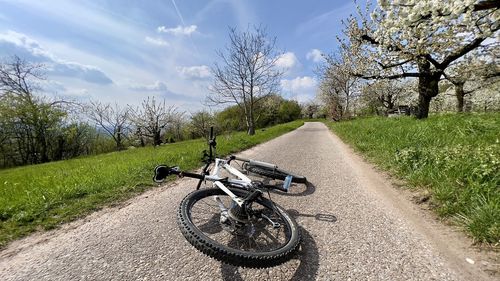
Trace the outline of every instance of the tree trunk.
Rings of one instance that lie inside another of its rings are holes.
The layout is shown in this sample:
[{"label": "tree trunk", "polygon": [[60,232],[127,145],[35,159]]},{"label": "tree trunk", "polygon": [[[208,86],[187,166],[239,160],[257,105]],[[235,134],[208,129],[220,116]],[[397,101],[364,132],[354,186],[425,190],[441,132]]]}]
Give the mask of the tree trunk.
[{"label": "tree trunk", "polygon": [[250,115],[247,121],[247,125],[248,129],[247,134],[250,135],[255,135],[255,124],[254,120],[253,111],[251,110],[249,115]]},{"label": "tree trunk", "polygon": [[59,135],[57,138],[57,147],[54,157],[53,161],[54,160],[62,160],[64,155],[65,140],[63,136]]},{"label": "tree trunk", "polygon": [[429,111],[430,103],[433,97],[437,96],[439,92],[438,84],[440,78],[442,74],[441,72],[432,72],[430,68],[430,64],[428,61],[424,61],[418,64],[419,71],[422,76],[419,77],[418,84],[418,91],[419,95],[418,104],[418,108],[416,116],[417,119],[424,119],[428,117]]},{"label": "tree trunk", "polygon": [[121,150],[123,149],[122,145],[121,132],[121,128],[118,128],[117,133],[116,131],[116,136],[115,140],[116,142],[117,150]]},{"label": "tree trunk", "polygon": [[246,121],[247,129],[247,134],[250,135],[254,135],[255,133],[255,125],[253,113],[253,108],[247,108],[248,105],[244,105],[245,121]]},{"label": "tree trunk", "polygon": [[48,151],[48,145],[46,139],[44,135],[42,135],[40,139],[41,151],[40,150],[41,156],[40,155],[41,163],[44,163],[49,162]]},{"label": "tree trunk", "polygon": [[419,94],[418,105],[417,116],[416,114],[417,119],[424,119],[428,117],[430,102],[432,98],[424,95]]},{"label": "tree trunk", "polygon": [[395,106],[394,99],[393,101],[393,96],[389,94],[387,97],[387,109],[389,110],[393,110]]},{"label": "tree trunk", "polygon": [[458,83],[454,85],[455,89],[455,93],[457,100],[457,112],[463,112],[464,110],[464,98],[465,94],[464,89],[464,83]]},{"label": "tree trunk", "polygon": [[158,131],[154,133],[154,146],[158,146],[161,145],[162,141],[161,140],[161,133],[162,132]]}]

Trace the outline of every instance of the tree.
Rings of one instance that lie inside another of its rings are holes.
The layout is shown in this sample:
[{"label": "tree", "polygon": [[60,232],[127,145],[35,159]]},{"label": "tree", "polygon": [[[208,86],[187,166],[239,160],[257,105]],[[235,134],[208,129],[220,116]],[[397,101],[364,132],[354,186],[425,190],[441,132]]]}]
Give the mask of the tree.
[{"label": "tree", "polygon": [[329,113],[334,120],[339,120],[349,116],[351,107],[351,103],[353,99],[359,92],[359,78],[352,74],[354,72],[353,65],[345,56],[345,52],[339,55],[326,57],[326,64],[320,69],[321,79],[319,89],[319,98],[327,106]]},{"label": "tree", "polygon": [[352,16],[347,20],[345,33],[349,39],[341,41],[343,50],[352,54],[350,60],[358,60],[355,64],[359,67],[353,74],[366,79],[397,79],[407,77],[413,77],[418,78],[418,90],[419,96],[417,118],[424,118],[428,116],[430,100],[439,94],[438,84],[446,69],[454,62],[476,49],[481,48],[487,48],[489,44],[484,44],[486,39],[495,37],[499,29],[498,18],[499,1],[489,0],[437,1],[432,0],[406,1],[380,1],[380,5],[373,12],[370,21],[366,16],[362,16],[360,23]]},{"label": "tree", "polygon": [[314,101],[311,100],[306,103],[302,105],[302,116],[311,119],[317,117],[320,109],[320,105]]},{"label": "tree", "polygon": [[112,137],[116,145],[116,150],[122,150],[124,147],[123,142],[127,137],[130,130],[130,121],[131,109],[128,107],[122,107],[116,103],[112,105],[108,103],[103,103],[96,101],[91,101],[87,113],[88,117],[98,126],[111,137]]},{"label": "tree", "polygon": [[275,46],[276,38],[269,38],[263,28],[255,26],[253,30],[248,29],[243,32],[239,32],[234,28],[230,28],[229,33],[230,44],[225,48],[225,52],[219,51],[217,52],[222,61],[222,65],[216,63],[212,69],[214,80],[207,98],[209,103],[216,104],[234,103],[240,108],[244,115],[248,134],[251,135],[255,134],[255,109],[257,105],[263,98],[276,91],[278,88],[282,72],[275,67],[279,55],[275,50]]},{"label": "tree", "polygon": [[14,165],[25,164],[42,163],[50,161],[50,141],[61,126],[67,114],[66,102],[61,100],[51,100],[36,93],[40,91],[37,83],[44,79],[44,65],[27,62],[15,55],[4,62],[0,63],[0,122],[2,129],[2,133],[0,137],[2,148],[9,156],[4,156],[4,166],[6,158]]},{"label": "tree", "polygon": [[301,114],[301,108],[298,102],[294,100],[283,100],[279,107],[278,112],[278,123],[284,123],[293,121],[300,118]]},{"label": "tree", "polygon": [[176,112],[173,116],[172,123],[171,121],[170,131],[172,135],[176,141],[179,141],[184,139],[185,135],[184,129],[186,128],[187,122],[186,118],[185,117],[184,112]]},{"label": "tree", "polygon": [[218,128],[222,131],[228,132],[233,131],[240,131],[245,130],[246,126],[245,124],[244,117],[242,116],[240,108],[236,105],[227,107],[223,110],[215,114],[215,120]]},{"label": "tree", "polygon": [[264,98],[256,109],[256,115],[257,117],[255,122],[256,128],[261,128],[277,124],[289,122],[299,118],[300,116],[301,109],[298,102],[291,100],[287,100],[281,96],[273,93]]},{"label": "tree", "polygon": [[[500,71],[498,65],[498,59],[496,58],[497,54],[483,54],[468,55],[463,59],[458,61],[447,69],[443,75],[454,87],[455,91],[455,96],[457,101],[456,106],[457,112],[464,112],[465,97],[472,94],[472,93],[495,83],[499,80]],[[499,44],[499,41],[494,43]]]},{"label": "tree", "polygon": [[394,109],[399,103],[400,99],[405,92],[405,85],[399,81],[393,80],[379,80],[372,83],[365,85],[362,91],[362,95],[365,101],[372,104],[371,105],[378,115],[379,113],[379,107],[383,108],[385,114],[389,111]]},{"label": "tree", "polygon": [[141,107],[131,111],[131,118],[136,128],[140,131],[141,135],[152,139],[154,146],[159,145],[163,142],[162,138],[169,125],[172,125],[176,118],[179,114],[175,106],[167,106],[165,100],[162,102],[156,102],[155,97],[149,97],[143,101]]},{"label": "tree", "polygon": [[193,114],[191,114],[191,122],[190,122],[192,129],[193,138],[196,137],[203,137],[207,139],[208,139],[211,125],[212,126],[214,126],[214,115],[209,112],[205,110],[201,110],[201,111],[196,112]]},{"label": "tree", "polygon": [[55,145],[52,152],[53,156],[53,160],[69,159],[83,155],[87,155],[93,152],[98,132],[95,128],[87,123],[75,120],[60,129],[60,133],[53,141]]}]

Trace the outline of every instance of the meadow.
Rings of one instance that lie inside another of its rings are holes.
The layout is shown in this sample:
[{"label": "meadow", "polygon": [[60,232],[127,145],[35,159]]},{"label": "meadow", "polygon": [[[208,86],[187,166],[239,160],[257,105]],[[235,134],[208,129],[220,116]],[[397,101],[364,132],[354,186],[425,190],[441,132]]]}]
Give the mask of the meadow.
[{"label": "meadow", "polygon": [[[158,164],[177,165],[186,170],[198,169],[201,165],[202,151],[208,148],[204,139],[198,139],[154,147],[135,148],[122,151],[43,164],[0,170],[0,248],[5,246],[8,242],[38,230],[45,230],[52,229],[62,224],[82,217],[91,212],[127,199],[154,186],[152,179],[153,168]],[[256,135],[250,136],[243,132],[239,132],[218,136],[217,156],[225,155],[246,149],[300,127],[304,122],[295,121],[256,131]]]},{"label": "meadow", "polygon": [[418,189],[428,195],[420,200],[430,202],[431,207],[443,218],[464,228],[476,241],[496,245],[500,242],[500,113],[488,114],[457,114],[435,115],[423,120],[417,120],[411,117],[391,118],[376,117],[335,123],[326,122],[329,127],[343,140],[351,145],[372,162],[400,178],[405,180],[409,187]]}]

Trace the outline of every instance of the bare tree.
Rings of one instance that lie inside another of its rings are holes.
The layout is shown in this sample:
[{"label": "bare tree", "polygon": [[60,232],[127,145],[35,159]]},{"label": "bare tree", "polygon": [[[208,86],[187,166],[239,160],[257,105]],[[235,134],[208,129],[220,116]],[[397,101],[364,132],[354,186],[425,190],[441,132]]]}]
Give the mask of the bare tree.
[{"label": "bare tree", "polygon": [[141,107],[133,110],[131,118],[135,126],[140,132],[144,136],[152,139],[154,145],[160,145],[162,142],[162,138],[165,131],[168,127],[173,124],[179,114],[175,106],[167,106],[165,100],[162,102],[156,102],[155,98],[148,97],[147,99],[143,101]]},{"label": "bare tree", "polygon": [[116,149],[119,150],[124,149],[123,142],[127,137],[130,130],[130,115],[131,111],[129,107],[122,107],[115,103],[114,105],[108,104],[103,103],[95,101],[91,101],[90,106],[87,112],[88,116],[94,123],[105,131],[108,135],[112,137],[116,144]]},{"label": "bare tree", "polygon": [[212,104],[219,104],[230,103],[237,104],[244,114],[247,128],[249,136],[255,134],[255,110],[256,106],[263,98],[276,91],[278,88],[282,72],[275,67],[280,54],[275,51],[276,38],[268,38],[265,30],[261,27],[254,27],[253,30],[248,29],[240,33],[234,28],[230,28],[229,33],[230,45],[225,47],[225,52],[218,51],[218,55],[222,60],[222,66],[216,63],[212,69],[214,77],[214,81],[210,89],[210,93],[207,97],[208,102]]},{"label": "bare tree", "polygon": [[43,70],[44,66],[41,64],[34,64],[26,61],[17,56],[13,56],[6,61],[0,64],[0,98],[9,93],[28,99],[32,99],[33,93],[39,89],[36,82],[37,81],[44,79]]}]

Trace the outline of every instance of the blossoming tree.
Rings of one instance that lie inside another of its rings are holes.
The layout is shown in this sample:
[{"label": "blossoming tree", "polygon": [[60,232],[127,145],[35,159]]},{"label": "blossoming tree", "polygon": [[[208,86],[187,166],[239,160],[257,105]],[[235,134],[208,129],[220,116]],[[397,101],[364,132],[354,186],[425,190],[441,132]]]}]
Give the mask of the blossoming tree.
[{"label": "blossoming tree", "polygon": [[[345,32],[347,39],[341,41],[342,49],[353,54],[350,58],[354,65],[358,66],[353,75],[367,79],[395,79],[407,77],[414,77],[418,79],[418,90],[419,96],[417,118],[424,118],[428,116],[430,101],[439,94],[438,82],[442,79],[446,69],[469,53],[480,48],[491,48],[492,44],[484,44],[490,40],[496,40],[499,35],[500,1],[488,0],[462,0],[448,1],[426,0],[379,0],[379,4],[371,14],[371,18],[362,15],[360,20],[352,16],[348,19]],[[493,44],[497,49],[499,44]]]}]

